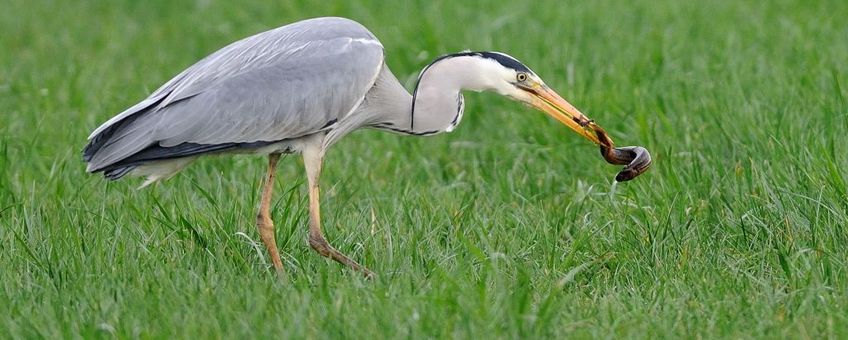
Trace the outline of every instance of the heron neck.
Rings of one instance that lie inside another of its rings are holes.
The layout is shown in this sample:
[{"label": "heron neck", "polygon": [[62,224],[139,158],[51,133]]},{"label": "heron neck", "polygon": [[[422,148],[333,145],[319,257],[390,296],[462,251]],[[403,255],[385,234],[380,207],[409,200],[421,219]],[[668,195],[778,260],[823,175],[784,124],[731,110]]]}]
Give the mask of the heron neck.
[{"label": "heron neck", "polygon": [[[480,63],[469,57],[454,57],[450,58],[439,58],[423,69],[411,97],[386,67],[375,85],[381,95],[373,96],[382,100],[380,105],[384,110],[381,121],[376,127],[410,135],[430,135],[451,131],[461,122],[464,106],[461,90],[483,91],[489,86],[479,75],[485,72],[480,67]],[[403,90],[403,95],[398,93]]]},{"label": "heron neck", "polygon": [[418,133],[426,134],[452,131],[461,121],[464,108],[464,99],[461,93],[462,90],[482,91],[488,86],[480,81],[482,71],[479,62],[469,57],[450,57],[437,59],[422,71],[417,85],[414,91],[411,118],[411,129]]}]

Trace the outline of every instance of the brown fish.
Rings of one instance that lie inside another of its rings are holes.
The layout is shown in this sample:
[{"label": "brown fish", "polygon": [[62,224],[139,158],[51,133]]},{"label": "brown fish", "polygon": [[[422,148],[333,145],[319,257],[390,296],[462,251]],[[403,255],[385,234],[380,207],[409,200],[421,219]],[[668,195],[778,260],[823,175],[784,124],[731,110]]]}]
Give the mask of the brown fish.
[{"label": "brown fish", "polygon": [[652,163],[652,159],[647,149],[639,146],[615,147],[613,142],[602,128],[593,122],[588,124],[598,137],[601,154],[608,163],[618,165],[626,165],[616,176],[615,180],[619,182],[628,181],[640,175],[649,169]]},{"label": "brown fish", "polygon": [[626,165],[624,169],[615,177],[618,182],[630,180],[645,172],[651,166],[651,156],[644,147],[634,146],[617,148],[603,129],[548,87],[542,83],[537,83],[533,85],[522,86],[522,89],[534,95],[529,100],[528,104],[545,112],[590,141],[599,145],[601,149],[601,153],[607,162],[618,165]]}]

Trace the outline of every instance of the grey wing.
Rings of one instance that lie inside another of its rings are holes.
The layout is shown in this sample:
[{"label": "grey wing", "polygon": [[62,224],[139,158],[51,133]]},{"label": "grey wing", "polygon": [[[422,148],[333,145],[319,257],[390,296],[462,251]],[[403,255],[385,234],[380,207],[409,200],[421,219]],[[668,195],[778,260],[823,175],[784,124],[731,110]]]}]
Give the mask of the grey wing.
[{"label": "grey wing", "polygon": [[110,120],[92,133],[84,154],[90,171],[96,171],[120,163],[149,148],[173,148],[177,150],[217,150],[216,146],[244,143],[269,142],[295,138],[319,132],[355,109],[373,84],[383,64],[383,48],[375,37],[358,23],[342,18],[319,18],[300,22],[256,35],[234,43],[205,58],[164,85],[145,100]]}]

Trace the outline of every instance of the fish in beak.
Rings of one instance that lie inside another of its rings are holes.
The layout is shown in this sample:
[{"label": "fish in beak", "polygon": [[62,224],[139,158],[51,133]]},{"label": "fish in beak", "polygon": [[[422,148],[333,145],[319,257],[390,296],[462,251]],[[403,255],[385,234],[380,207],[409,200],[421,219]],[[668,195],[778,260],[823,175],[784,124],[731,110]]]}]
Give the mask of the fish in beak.
[{"label": "fish in beak", "polygon": [[544,112],[570,128],[583,137],[600,146],[601,154],[608,163],[626,166],[616,177],[616,181],[628,181],[646,172],[652,163],[651,156],[645,148],[637,146],[616,148],[612,140],[601,127],[582,113],[558,94],[547,86],[540,82],[536,82],[528,86],[519,86],[522,90],[526,91],[530,96],[529,104],[539,110]]}]

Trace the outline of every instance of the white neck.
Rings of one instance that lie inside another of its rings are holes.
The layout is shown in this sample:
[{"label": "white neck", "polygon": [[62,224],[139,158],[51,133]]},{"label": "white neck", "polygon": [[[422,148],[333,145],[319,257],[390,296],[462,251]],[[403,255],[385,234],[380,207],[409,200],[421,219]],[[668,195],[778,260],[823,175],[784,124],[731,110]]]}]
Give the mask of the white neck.
[{"label": "white neck", "polygon": [[[384,76],[379,77],[376,86],[381,92],[374,99],[387,99],[377,106],[383,109],[379,115],[384,117],[373,126],[397,132],[416,135],[428,135],[452,131],[461,120],[464,103],[461,91],[466,90],[476,91],[493,90],[501,94],[506,94],[512,86],[503,79],[510,79],[509,71],[494,61],[474,56],[450,56],[435,60],[421,72],[417,85],[411,99],[387,69]],[[399,94],[402,90],[404,95]]]},{"label": "white neck", "polygon": [[[461,56],[438,60],[423,70],[414,94],[411,129],[416,132],[421,133],[451,131],[461,121],[464,102],[461,91],[468,90],[479,92],[485,90],[498,88],[503,78],[497,74],[503,70],[497,63],[470,56]],[[489,77],[488,75],[498,75]]]}]

